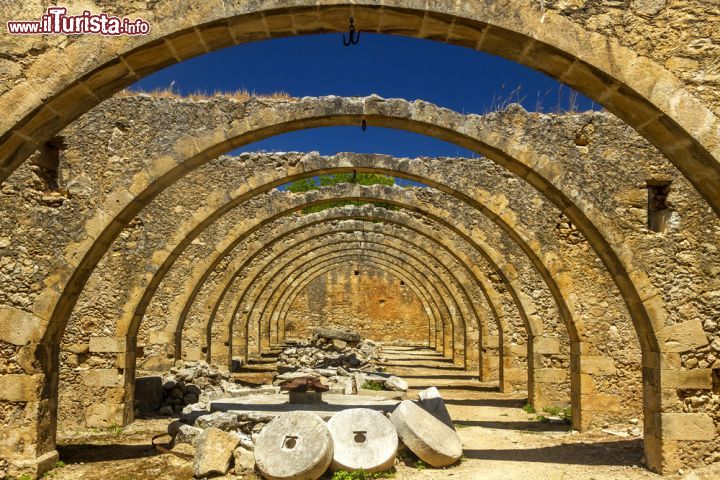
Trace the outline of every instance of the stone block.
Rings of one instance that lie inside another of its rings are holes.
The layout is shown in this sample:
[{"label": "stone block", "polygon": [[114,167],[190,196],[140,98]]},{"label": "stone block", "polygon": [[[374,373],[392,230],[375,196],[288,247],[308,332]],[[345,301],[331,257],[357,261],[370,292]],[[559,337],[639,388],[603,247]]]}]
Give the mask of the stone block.
[{"label": "stone block", "polygon": [[253,451],[248,449],[241,445],[234,450],[234,474],[242,476],[254,472],[255,468],[255,461]]},{"label": "stone block", "polygon": [[205,429],[206,428],[214,428],[226,431],[232,431],[238,428],[238,416],[232,413],[218,411],[213,413],[200,416],[195,420],[194,426]]},{"label": "stone block", "polygon": [[586,355],[580,357],[580,373],[594,375],[613,375],[617,373],[617,371],[612,358],[600,356]]},{"label": "stone block", "polygon": [[118,373],[118,369],[92,369],[81,372],[82,384],[95,387],[116,387],[124,385],[124,376]]},{"label": "stone block", "polygon": [[666,327],[657,333],[658,341],[663,351],[672,352],[679,352],[688,351],[708,344],[708,340],[702,324],[699,319],[686,321],[682,323]]},{"label": "stone block", "polygon": [[40,478],[42,474],[53,469],[59,459],[59,455],[56,449],[34,458],[22,460],[9,460],[7,472],[9,478],[22,478],[29,475],[32,478]]},{"label": "stone block", "polygon": [[185,424],[181,424],[178,428],[176,433],[174,439],[175,444],[183,443],[195,446],[195,445],[203,430],[200,428]]},{"label": "stone block", "polygon": [[159,409],[162,403],[164,391],[163,388],[163,381],[161,376],[147,376],[145,377],[136,377],[135,382],[134,395],[140,411],[144,413],[149,413]]},{"label": "stone block", "polygon": [[93,353],[124,353],[127,349],[127,342],[125,337],[92,337],[89,342],[89,351]]},{"label": "stone block", "polygon": [[535,369],[534,372],[535,377],[534,378],[535,382],[548,383],[560,383],[566,381],[568,372],[564,369],[545,368],[543,369]]},{"label": "stone block", "polygon": [[404,380],[398,377],[394,376],[390,376],[383,382],[386,388],[392,391],[398,391],[405,392],[409,389],[408,383]]},{"label": "stone block", "polygon": [[527,370],[511,368],[506,368],[504,371],[504,380],[510,382],[526,382],[528,378]]},{"label": "stone block", "polygon": [[437,468],[448,466],[456,462],[462,455],[463,451],[460,439],[456,432],[412,401],[406,400],[399,404],[391,416],[391,420],[400,438],[406,446],[422,460],[426,463]]},{"label": "stone block", "polygon": [[186,347],[183,351],[183,359],[186,361],[195,361],[204,360],[205,357],[200,347]]},{"label": "stone block", "polygon": [[45,377],[44,375],[8,374],[0,376],[0,400],[15,402],[25,402],[34,401],[39,400]]},{"label": "stone block", "polygon": [[393,466],[398,446],[398,437],[393,425],[384,414],[375,410],[361,408],[344,410],[337,413],[330,419],[327,425],[333,439],[333,460],[330,468],[334,471],[342,470],[349,471],[361,470],[372,473],[386,471]]},{"label": "stone block", "polygon": [[579,374],[580,386],[580,390],[581,394],[586,394],[595,392],[595,382],[592,375],[584,374]]},{"label": "stone block", "polygon": [[237,385],[233,385],[225,388],[225,392],[229,397],[234,398],[244,397],[249,395],[254,391],[248,387],[244,387]]},{"label": "stone block", "polygon": [[663,439],[694,441],[709,441],[715,439],[715,425],[712,418],[708,415],[703,413],[662,413],[660,417],[662,424],[658,429],[661,433]]},{"label": "stone block", "polygon": [[212,427],[206,429],[197,439],[195,445],[195,457],[193,463],[193,475],[197,478],[205,478],[218,475],[224,475],[229,471],[234,451],[238,446],[241,440],[237,436]]},{"label": "stone block", "polygon": [[553,337],[542,337],[534,339],[533,348],[533,352],[536,354],[560,354],[560,343],[558,339]]},{"label": "stone block", "polygon": [[712,369],[694,369],[690,370],[661,370],[662,380],[662,386],[666,388],[687,389],[709,389],[713,387]]},{"label": "stone block", "polygon": [[98,403],[87,407],[85,415],[85,425],[88,427],[101,428],[105,428],[124,425],[124,418],[125,404],[120,404]]},{"label": "stone block", "polygon": [[270,480],[313,479],[319,478],[331,464],[333,457],[333,441],[329,430],[325,422],[314,413],[305,411],[295,411],[281,414],[264,427],[258,436],[255,446],[254,456],[257,467],[266,479]]},{"label": "stone block", "polygon": [[41,330],[42,324],[40,318],[26,312],[7,306],[0,306],[0,340],[15,345],[25,345],[31,342],[39,340],[42,334]]},{"label": "stone block", "polygon": [[615,396],[606,394],[592,393],[594,394],[580,395],[581,407],[582,411],[591,411],[600,412],[611,411],[613,412],[620,411],[621,403],[621,399]]},{"label": "stone block", "polygon": [[175,340],[175,336],[174,332],[162,331],[157,331],[153,332],[150,332],[148,339],[148,344],[159,345],[174,344]]}]

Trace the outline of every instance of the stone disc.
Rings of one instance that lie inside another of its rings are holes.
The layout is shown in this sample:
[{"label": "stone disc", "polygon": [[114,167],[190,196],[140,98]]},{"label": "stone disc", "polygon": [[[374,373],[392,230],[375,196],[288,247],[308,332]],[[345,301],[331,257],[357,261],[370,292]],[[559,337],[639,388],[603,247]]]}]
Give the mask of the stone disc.
[{"label": "stone disc", "polygon": [[462,455],[462,444],[457,433],[414,402],[409,400],[405,400],[399,404],[391,416],[391,421],[404,444],[424,462],[434,467],[442,467],[450,465],[457,461]]},{"label": "stone disc", "polygon": [[254,452],[256,464],[264,477],[270,480],[316,480],[327,470],[332,460],[333,454],[333,442],[326,423],[314,413],[303,411],[295,411],[282,414],[266,425],[261,431],[256,442]]},{"label": "stone disc", "polygon": [[393,466],[398,446],[398,437],[394,426],[384,414],[375,410],[361,408],[344,410],[335,414],[327,424],[333,440],[334,452],[331,467],[332,471],[343,470],[351,471],[362,470],[366,472],[380,472],[388,470]]}]

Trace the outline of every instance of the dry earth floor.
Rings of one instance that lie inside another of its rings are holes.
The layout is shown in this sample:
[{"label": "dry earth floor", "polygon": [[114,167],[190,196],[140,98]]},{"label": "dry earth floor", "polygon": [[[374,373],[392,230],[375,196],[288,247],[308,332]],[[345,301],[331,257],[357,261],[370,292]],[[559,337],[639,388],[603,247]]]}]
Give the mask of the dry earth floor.
[{"label": "dry earth floor", "polygon": [[[707,480],[720,478],[720,465],[667,477],[660,477],[642,468],[642,438],[625,433],[635,428],[632,424],[612,426],[608,429],[616,433],[597,432],[577,433],[564,424],[550,424],[537,421],[537,415],[524,412],[525,395],[501,395],[492,384],[479,382],[466,373],[448,363],[433,351],[406,347],[386,348],[387,370],[407,379],[411,387],[410,396],[416,397],[417,391],[430,386],[437,386],[445,399],[464,446],[465,456],[457,465],[441,470],[398,464],[395,478],[401,480],[419,479],[494,480],[516,479],[549,480],[611,480],[662,479]],[[127,428],[104,431],[59,431],[59,448],[64,467],[57,468],[45,475],[60,480],[178,480],[191,478],[190,462],[171,455],[161,453],[151,445],[152,436],[165,431],[170,419],[137,420]]]}]

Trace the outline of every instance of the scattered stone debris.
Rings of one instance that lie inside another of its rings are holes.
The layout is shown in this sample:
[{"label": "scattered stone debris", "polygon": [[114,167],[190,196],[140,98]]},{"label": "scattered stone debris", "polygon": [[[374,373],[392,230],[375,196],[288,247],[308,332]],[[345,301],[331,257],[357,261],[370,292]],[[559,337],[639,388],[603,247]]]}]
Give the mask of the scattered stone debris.
[{"label": "scattered stone debris", "polygon": [[386,374],[378,363],[386,360],[381,355],[381,346],[375,342],[364,339],[356,332],[329,328],[321,331],[316,330],[310,341],[287,341],[286,346],[278,357],[278,374],[273,381],[274,385],[279,385],[297,378],[310,377],[318,378],[323,384],[328,385],[330,393],[371,395],[402,399],[405,395],[387,394],[383,392],[407,392],[408,383],[397,377]]},{"label": "scattered stone debris", "polygon": [[356,332],[334,329],[315,330],[313,337],[308,341],[285,342],[289,345],[278,357],[278,373],[283,373],[297,371],[304,368],[319,369],[326,369],[330,367],[376,370],[375,362],[379,360],[380,346],[371,340],[365,340]]},{"label": "scattered stone debris", "polygon": [[[136,399],[135,406],[135,417],[160,414],[166,416],[173,416],[181,413],[186,414],[192,411],[206,411],[208,402],[222,398],[247,396],[256,390],[232,382],[230,374],[227,370],[220,369],[203,361],[180,362],[178,366],[171,368],[170,372],[162,376],[156,376],[138,377],[135,384]],[[275,393],[276,389],[271,386],[263,386],[268,393]]]},{"label": "scattered stone debris", "polygon": [[[309,342],[291,342],[280,354],[282,367],[273,384],[253,389],[230,382],[230,373],[210,366],[204,362],[185,362],[160,380],[144,380],[145,405],[154,405],[170,414],[183,414],[168,426],[168,433],[174,437],[173,448],[194,453],[193,472],[196,478],[227,474],[232,468],[235,475],[246,476],[257,469],[266,479],[318,479],[329,469],[333,471],[385,472],[392,467],[400,449],[408,450],[432,467],[444,467],[456,462],[462,454],[462,446],[442,398],[436,388],[430,388],[420,393],[420,402],[405,400],[398,404],[380,398],[404,400],[408,385],[405,380],[375,369],[381,354],[380,345],[363,339],[356,332],[328,330],[316,333]],[[347,410],[322,408],[326,401],[349,406]],[[342,395],[368,395],[368,400],[362,402]],[[259,406],[254,410],[244,409],[254,404]],[[356,408],[358,404],[367,404],[368,408]],[[376,404],[388,405],[376,410]],[[245,407],[233,410],[233,405]],[[324,402],[323,393],[329,394]]]},{"label": "scattered stone debris", "polygon": [[204,430],[197,440],[196,445],[195,455],[193,463],[193,475],[197,478],[204,478],[215,475],[224,475],[230,470],[231,462],[235,450],[240,443],[240,439],[236,436],[213,427]]}]

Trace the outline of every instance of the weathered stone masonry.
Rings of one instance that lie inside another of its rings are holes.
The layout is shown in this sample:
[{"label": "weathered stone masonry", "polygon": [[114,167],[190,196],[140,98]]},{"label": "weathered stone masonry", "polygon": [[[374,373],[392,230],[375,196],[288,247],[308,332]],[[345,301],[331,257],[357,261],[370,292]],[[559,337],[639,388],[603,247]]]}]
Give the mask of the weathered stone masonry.
[{"label": "weathered stone masonry", "polygon": [[[12,231],[4,251],[14,264],[7,274],[11,287],[3,292],[5,325],[32,325],[40,311],[60,299],[53,318],[73,307],[63,339],[63,381],[101,386],[105,411],[87,411],[85,415],[128,419],[137,330],[173,309],[171,326],[206,325],[228,321],[226,314],[207,322],[212,309],[203,308],[180,322],[185,303],[168,303],[171,297],[189,299],[196,285],[186,285],[191,267],[213,250],[218,262],[203,263],[202,269],[230,265],[228,246],[257,223],[288,210],[284,217],[305,205],[337,198],[375,200],[398,204],[401,213],[410,208],[440,227],[429,230],[467,243],[465,264],[473,259],[482,266],[463,280],[451,276],[442,282],[473,293],[457,297],[467,323],[473,307],[486,304],[482,321],[493,322],[495,309],[522,322],[504,322],[510,329],[497,335],[527,337],[529,359],[542,379],[570,380],[578,426],[589,426],[610,401],[638,408],[640,395],[639,352],[644,349],[646,402],[646,448],[663,453],[666,462],[709,462],[714,443],[712,373],[715,362],[717,260],[713,250],[719,230],[716,217],[677,172],[645,142],[606,114],[555,116],[534,115],[515,109],[485,117],[465,117],[419,102],[327,98],[285,102],[252,100],[241,109],[231,100],[196,102],[142,98],[112,100],[66,131],[58,192],[45,192],[32,169],[21,167],[3,186],[3,231]],[[234,159],[194,156],[208,147],[216,154],[231,147],[237,132],[224,130],[238,114],[260,133],[261,127],[296,122],[352,123],[362,116],[377,124],[415,129],[473,147],[491,159],[394,159],[382,156],[257,155]],[[289,194],[268,190],[299,175],[354,169],[423,180],[428,190],[344,187],[301,195],[295,210],[287,209]],[[24,345],[32,330],[4,335],[8,373],[0,382],[25,382],[24,373],[52,371],[52,357],[26,362],[27,353],[55,347]],[[672,181],[672,218],[666,234],[653,234],[645,228],[646,181]],[[37,418],[22,391],[6,400],[30,418]],[[53,439],[32,443],[41,432],[15,428],[15,435],[27,435],[29,448],[50,448]],[[281,316],[262,318],[269,339],[286,317],[278,300]],[[678,422],[693,422],[693,438],[673,437]],[[158,324],[156,333],[184,338],[183,331]],[[223,290],[222,270],[201,277]],[[162,173],[181,163],[199,168],[162,177]],[[528,184],[505,172],[491,160],[523,173]],[[189,131],[205,131],[192,146],[183,141]],[[257,248],[242,242],[236,258],[244,258]],[[35,256],[31,270],[22,270],[30,245]],[[591,139],[588,145],[579,147],[574,140],[581,130]],[[652,391],[658,386],[669,392],[662,405]],[[64,261],[81,266],[70,279],[71,270],[57,265]],[[501,298],[510,298],[518,313],[510,313]],[[669,444],[680,447],[674,457],[662,449]],[[49,224],[58,229],[58,235],[42,236]],[[278,233],[284,228],[282,216],[275,218]],[[476,325],[475,336],[491,328]],[[246,219],[232,232],[233,220]],[[175,114],[187,123],[172,124]],[[641,340],[634,343],[633,325]],[[73,259],[84,251],[82,263]],[[531,186],[544,186],[538,194]]]},{"label": "weathered stone masonry", "polygon": [[428,345],[429,335],[428,319],[419,301],[408,285],[397,277],[373,266],[359,263],[343,266],[314,278],[296,297],[285,320],[286,336],[294,338],[306,338],[312,335],[312,329],[331,326],[340,327],[347,325],[347,318],[354,318],[353,327],[368,338],[389,343],[403,341],[413,344]]}]

